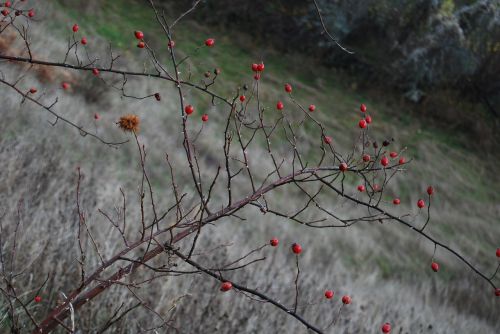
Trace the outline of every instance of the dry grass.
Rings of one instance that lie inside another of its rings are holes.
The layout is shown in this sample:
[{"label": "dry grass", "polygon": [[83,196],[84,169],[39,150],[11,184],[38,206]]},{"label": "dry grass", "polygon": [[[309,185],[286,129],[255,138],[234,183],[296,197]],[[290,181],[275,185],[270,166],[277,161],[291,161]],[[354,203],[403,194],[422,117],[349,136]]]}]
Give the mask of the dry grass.
[{"label": "dry grass", "polygon": [[[342,317],[331,333],[374,333],[385,320],[394,323],[394,333],[496,333],[500,325],[498,314],[499,300],[492,297],[492,291],[455,260],[440,252],[438,257],[443,269],[437,276],[429,268],[432,246],[395,225],[360,225],[349,229],[311,230],[251,209],[244,209],[245,221],[227,219],[207,228],[201,237],[201,249],[212,249],[219,245],[230,245],[196,257],[201,262],[215,265],[236,257],[266,242],[273,236],[279,236],[282,247],[263,250],[268,259],[260,265],[246,269],[229,278],[260,289],[289,304],[293,295],[294,266],[288,245],[296,241],[303,243],[301,300],[320,303],[303,310],[306,318],[322,327],[327,325],[340,307],[340,295],[351,294],[354,302],[342,311]],[[42,293],[44,302],[33,307],[37,319],[41,319],[60,297],[77,286],[79,277],[77,262],[76,166],[80,166],[84,174],[81,197],[91,230],[96,235],[103,256],[107,257],[123,247],[120,237],[96,210],[101,209],[111,212],[121,203],[119,188],[123,188],[128,198],[128,219],[132,226],[139,216],[137,191],[141,173],[133,141],[117,150],[108,148],[59,124],[53,128],[47,121],[52,120],[44,112],[26,103],[20,106],[20,99],[3,86],[0,91],[3,120],[0,125],[0,222],[3,227],[4,250],[10,249],[16,220],[22,219],[16,263],[17,268],[28,268],[29,273],[15,281],[18,288],[36,289],[48,275],[49,280]],[[389,191],[403,198],[402,213],[417,199],[416,189],[423,190],[428,183],[434,184],[437,190],[433,224],[430,231],[487,269],[495,266],[494,252],[500,231],[495,219],[499,215],[498,195],[488,188],[500,184],[498,175],[492,175],[489,162],[474,153],[450,147],[437,139],[432,132],[417,132],[423,124],[416,122],[402,130],[400,124],[375,126],[376,130],[389,135],[397,133],[399,142],[408,144],[417,159],[407,177],[397,179]],[[57,110],[107,136],[122,139],[124,135],[114,123],[123,114],[137,114],[141,120],[140,140],[148,150],[148,166],[161,207],[172,202],[168,188],[170,182],[164,156],[167,151],[175,165],[183,164],[179,112],[173,88],[153,81],[130,81],[130,89],[145,94],[161,91],[163,102],[119,99],[115,91],[99,89],[97,98],[89,100],[83,82],[95,79],[89,74],[71,74],[75,79],[75,91],[69,94],[58,90],[57,79],[44,85],[31,77],[25,85],[43,87],[48,97],[62,96]],[[282,332],[307,333],[303,327],[269,305],[250,300],[240,293],[218,294],[218,283],[200,275],[160,278],[137,293],[151,303],[151,307],[166,318],[172,317],[173,325],[182,333],[271,333]],[[76,313],[77,326],[84,333],[96,332],[120,304],[133,305],[137,301],[126,289],[115,287]],[[210,119],[197,146],[208,175],[213,175],[217,163],[221,161],[221,133],[217,121],[222,119],[226,110],[214,108],[210,110]],[[138,308],[109,330],[114,333],[135,333],[160,323],[156,315]],[[51,31],[42,23],[42,28],[33,31],[36,50],[42,58],[61,53],[66,44],[44,32]],[[331,124],[338,145],[347,150],[354,135],[340,122]],[[292,209],[300,204],[300,197],[294,193],[280,192],[273,199],[274,204]],[[359,209],[337,201],[333,196],[322,199],[343,214]],[[391,118],[382,101],[374,101],[375,115]],[[337,294],[332,302],[325,303],[322,294],[327,287]],[[141,271],[129,279],[136,281],[150,277],[154,273]],[[10,77],[21,69],[2,65],[2,71]],[[89,246],[90,267],[98,265],[97,258]],[[254,168],[267,169],[269,161],[254,161]],[[332,110],[335,119],[349,118],[340,110]],[[334,92],[323,99],[325,103],[346,92]],[[178,170],[178,181],[184,187],[183,172]],[[253,156],[263,156],[262,149],[256,147]],[[0,322],[0,332],[7,332],[6,322]],[[265,84],[270,100],[274,88]],[[93,116],[97,111],[102,118],[94,124]],[[128,66],[141,65],[129,59]],[[242,183],[237,192],[246,193]],[[190,191],[187,185],[179,191]],[[0,311],[5,306],[0,298]],[[325,93],[315,87],[318,95]],[[106,53],[104,46],[97,52]]]}]

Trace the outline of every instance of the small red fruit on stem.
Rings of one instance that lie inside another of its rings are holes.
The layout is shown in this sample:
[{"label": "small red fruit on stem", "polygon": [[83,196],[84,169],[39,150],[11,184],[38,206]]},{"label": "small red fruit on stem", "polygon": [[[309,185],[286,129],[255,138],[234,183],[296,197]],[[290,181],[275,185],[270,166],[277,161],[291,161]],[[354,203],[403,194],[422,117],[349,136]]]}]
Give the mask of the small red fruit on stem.
[{"label": "small red fruit on stem", "polygon": [[402,156],[399,160],[399,164],[402,165],[400,164],[405,164],[406,162],[405,158],[403,157]]},{"label": "small red fruit on stem", "polygon": [[395,205],[399,205],[401,202],[399,198],[395,198],[393,201],[394,206]]},{"label": "small red fruit on stem", "polygon": [[167,45],[169,49],[171,49],[175,47],[175,42],[176,41],[173,40],[169,41]]},{"label": "small red fruit on stem", "polygon": [[42,297],[38,295],[36,296],[35,296],[34,300],[36,303],[40,303],[42,301]]},{"label": "small red fruit on stem", "polygon": [[302,252],[302,248],[300,244],[296,243],[294,243],[291,248],[293,253],[297,254],[297,255],[301,253]]},{"label": "small red fruit on stem", "polygon": [[390,157],[393,158],[397,157],[398,153],[393,151],[394,152],[390,152]]},{"label": "small red fruit on stem", "polygon": [[324,137],[323,139],[326,144],[330,144],[332,141],[332,137],[330,136],[324,136]]},{"label": "small red fruit on stem", "polygon": [[137,45],[137,47],[142,49],[143,48],[145,47],[145,43],[142,41],[140,41]]},{"label": "small red fruit on stem", "polygon": [[11,7],[11,1],[6,1],[4,5],[6,7]]},{"label": "small red fruit on stem", "polygon": [[226,292],[232,289],[232,283],[227,281],[221,284],[220,291]]},{"label": "small red fruit on stem", "polygon": [[279,240],[276,238],[272,238],[270,241],[270,245],[273,247],[277,247],[279,243]]},{"label": "small red fruit on stem", "polygon": [[499,297],[500,295],[500,288],[496,288],[495,291],[495,296]]},{"label": "small red fruit on stem", "polygon": [[70,88],[70,84],[66,82],[63,82],[61,85],[61,87],[65,90],[69,89]]},{"label": "small red fruit on stem", "polygon": [[95,120],[99,120],[100,118],[99,114],[95,113],[94,116],[94,118]]},{"label": "small red fruit on stem", "polygon": [[311,104],[308,109],[310,112],[314,112],[316,108],[314,104]]},{"label": "small red fruit on stem", "polygon": [[346,295],[345,294],[342,298],[342,302],[345,306],[346,305],[350,304],[352,300],[350,296]]},{"label": "small red fruit on stem", "polygon": [[215,43],[215,40],[212,38],[210,38],[205,41],[205,45],[208,47],[213,47]]},{"label": "small red fruit on stem", "polygon": [[260,78],[260,73],[256,73],[254,76],[255,81],[256,80],[259,80]]},{"label": "small red fruit on stem", "polygon": [[430,185],[427,189],[428,196],[429,195],[433,195],[434,191],[433,187],[431,186]]},{"label": "small red fruit on stem", "polygon": [[292,87],[291,85],[287,83],[287,84],[284,85],[284,88],[287,93],[291,93],[292,91]]},{"label": "small red fruit on stem", "polygon": [[284,108],[284,104],[280,101],[278,101],[276,107],[278,110],[282,110]]},{"label": "small red fruit on stem", "polygon": [[372,122],[372,117],[371,116],[367,116],[366,115],[365,120],[367,124],[371,124]]},{"label": "small red fruit on stem", "polygon": [[1,14],[4,16],[8,16],[10,12],[8,11],[10,10],[4,9],[1,11]]},{"label": "small red fruit on stem", "polygon": [[255,63],[254,62],[251,66],[252,71],[257,72],[258,70],[258,64]]},{"label": "small red fruit on stem", "polygon": [[72,31],[76,33],[77,31],[78,33],[79,28],[80,27],[76,24],[74,24],[72,28]]},{"label": "small red fruit on stem", "polygon": [[343,162],[339,165],[339,169],[341,172],[345,172],[348,168],[347,164],[344,162]]},{"label": "small red fruit on stem", "polygon": [[257,64],[257,71],[260,72],[264,71],[265,67],[264,63],[262,62],[259,64]]},{"label": "small red fruit on stem", "polygon": [[382,166],[386,167],[389,163],[389,159],[385,156],[383,156],[381,160],[381,162]]},{"label": "small red fruit on stem", "polygon": [[192,114],[194,111],[194,107],[191,105],[187,105],[185,108],[185,113],[188,115]]},{"label": "small red fruit on stem", "polygon": [[136,38],[136,39],[141,40],[144,38],[144,35],[142,31],[135,31],[134,34]]},{"label": "small red fruit on stem", "polygon": [[366,112],[367,109],[365,104],[361,104],[360,107],[360,111],[362,112]]},{"label": "small red fruit on stem", "polygon": [[37,89],[33,87],[32,88],[31,87],[29,91],[31,94],[35,94],[37,91]]},{"label": "small red fruit on stem", "polygon": [[367,127],[367,123],[366,120],[362,119],[361,119],[358,124],[359,127],[363,129]]},{"label": "small red fruit on stem", "polygon": [[330,299],[332,299],[334,295],[334,292],[331,290],[326,290],[324,294],[325,296],[325,298]]},{"label": "small red fruit on stem", "polygon": [[385,333],[390,333],[391,329],[391,327],[390,323],[384,323],[381,328],[382,332]]},{"label": "small red fruit on stem", "polygon": [[203,114],[201,119],[202,119],[203,122],[207,122],[209,117],[208,116],[207,114]]},{"label": "small red fruit on stem", "polygon": [[246,98],[245,95],[241,95],[239,98],[240,101],[243,102],[244,102]]},{"label": "small red fruit on stem", "polygon": [[33,18],[35,15],[35,13],[33,9],[30,9],[28,13],[28,17]]},{"label": "small red fruit on stem", "polygon": [[421,209],[425,207],[425,203],[424,200],[420,199],[417,201],[417,206]]},{"label": "small red fruit on stem", "polygon": [[365,187],[364,185],[358,185],[357,189],[358,189],[359,192],[364,192],[366,188]]},{"label": "small red fruit on stem", "polygon": [[434,272],[438,272],[439,268],[439,264],[435,262],[432,262],[431,267]]},{"label": "small red fruit on stem", "polygon": [[363,161],[365,162],[369,162],[371,158],[369,154],[364,154],[362,157]]},{"label": "small red fruit on stem", "polygon": [[500,258],[500,248],[497,248],[496,252],[496,256]]},{"label": "small red fruit on stem", "polygon": [[81,40],[81,44],[84,45],[88,44],[87,43],[87,38],[85,37],[84,36]]}]

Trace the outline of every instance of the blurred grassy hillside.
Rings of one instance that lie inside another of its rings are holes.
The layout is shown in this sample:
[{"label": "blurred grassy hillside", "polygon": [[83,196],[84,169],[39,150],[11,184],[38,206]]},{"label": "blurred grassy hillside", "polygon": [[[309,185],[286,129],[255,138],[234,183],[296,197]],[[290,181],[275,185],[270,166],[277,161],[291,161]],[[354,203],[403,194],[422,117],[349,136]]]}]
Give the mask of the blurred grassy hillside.
[{"label": "blurred grassy hillside", "polygon": [[[282,53],[270,46],[257,43],[252,35],[220,28],[211,28],[187,17],[175,29],[176,50],[180,56],[191,54],[187,66],[193,78],[202,78],[205,72],[220,68],[221,72],[212,89],[221,95],[229,97],[253,81],[250,64],[264,60],[266,67],[260,86],[262,102],[272,111],[278,99],[291,106],[282,88],[285,81],[294,85],[294,96],[303,105],[316,104],[316,116],[327,126],[336,145],[344,153],[349,152],[358,136],[359,104],[365,102],[374,121],[370,131],[378,141],[395,138],[391,147],[412,161],[408,171],[396,177],[383,200],[389,203],[395,195],[401,198],[400,214],[415,213],[415,204],[430,183],[436,190],[429,232],[470,259],[487,272],[498,264],[494,253],[500,242],[500,174],[495,172],[499,154],[493,141],[480,145],[470,132],[432,120],[380,84],[374,87],[341,71],[326,68],[310,60],[307,53]],[[246,222],[224,221],[221,226],[208,227],[202,241],[206,245],[234,243],[241,246],[205,256],[207,262],[220,263],[224,257],[233,258],[275,235],[286,243],[298,240],[304,245],[304,299],[311,300],[326,287],[332,287],[338,295],[351,292],[354,301],[333,332],[350,333],[373,333],[379,324],[388,319],[395,324],[395,333],[496,333],[500,325],[498,314],[500,301],[492,297],[492,291],[460,263],[441,251],[436,255],[442,267],[438,275],[429,269],[433,246],[398,226],[389,224],[357,225],[350,229],[314,230],[245,209]],[[140,176],[133,142],[115,151],[79,136],[70,129],[49,126],[40,111],[18,107],[18,101],[2,91],[8,121],[1,124],[1,180],[10,180],[0,191],[4,208],[15,208],[20,197],[27,197],[26,217],[30,217],[27,228],[41,231],[39,240],[25,239],[31,250],[40,252],[45,260],[36,264],[39,271],[52,277],[47,286],[48,304],[55,304],[58,293],[74,288],[78,278],[74,269],[75,248],[71,223],[74,219],[74,166],[80,165],[86,174],[83,200],[92,228],[98,234],[108,236],[102,253],[111,254],[118,249],[119,236],[113,235],[100,219],[96,209],[120,204],[120,186],[134,201]],[[47,15],[42,17],[36,46],[42,56],[45,43],[53,45],[52,53],[63,50],[69,27],[77,21],[83,34],[89,38],[89,46],[104,56],[110,45],[121,56],[121,64],[141,69],[148,59],[136,46],[133,30],[142,30],[162,61],[167,59],[167,45],[150,9],[142,1],[125,0],[121,1],[61,1],[49,6]],[[199,277],[184,279],[165,279],[143,293],[157,312],[169,312],[173,300],[177,300],[172,315],[181,333],[275,333],[278,328],[284,332],[305,333],[305,329],[269,307],[251,303],[241,296],[218,296],[211,293],[216,284]],[[114,137],[122,136],[113,123],[124,113],[138,113],[143,121],[140,138],[151,153],[148,159],[155,191],[160,194],[170,183],[164,159],[165,150],[178,147],[180,132],[177,124],[179,103],[171,86],[153,81],[146,84],[131,82],[138,93],[150,94],[160,90],[163,102],[118,100],[116,92],[76,73],[81,86],[62,106],[69,115],[91,126],[94,111],[103,115],[97,130]],[[293,267],[288,254],[277,254],[256,271],[249,269],[237,275],[250,285],[264,287],[274,296],[286,295],[293,286]],[[228,111],[195,91],[188,91],[189,99],[210,116],[205,141],[198,147],[207,160],[216,155],[223,126],[220,121]],[[124,299],[124,293],[114,288],[107,299],[97,299],[91,307],[81,309],[76,318],[79,325],[91,332]],[[132,313],[112,328],[117,333],[134,333],[151,322],[151,313]],[[303,311],[312,322],[326,323],[333,309],[325,304]],[[279,193],[275,201],[284,208],[299,206],[302,198],[297,193]],[[306,126],[300,136],[305,141],[314,141],[317,134]],[[217,40],[214,48],[198,48],[208,36]],[[174,161],[182,161],[181,152],[170,152]],[[357,180],[349,180],[352,194],[356,193]],[[126,303],[134,304],[134,298],[126,294]],[[6,209],[13,218],[16,210]],[[48,310],[40,306],[39,315]],[[139,213],[130,208],[132,217]],[[357,209],[339,207],[340,211]],[[415,224],[423,218],[414,216]],[[44,172],[28,173],[39,168]]]}]

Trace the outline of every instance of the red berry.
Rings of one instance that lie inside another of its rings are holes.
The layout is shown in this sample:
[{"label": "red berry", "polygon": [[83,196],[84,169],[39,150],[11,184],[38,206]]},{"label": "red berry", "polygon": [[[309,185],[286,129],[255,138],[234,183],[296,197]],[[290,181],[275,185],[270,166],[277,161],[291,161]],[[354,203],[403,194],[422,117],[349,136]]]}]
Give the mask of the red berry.
[{"label": "red berry", "polygon": [[31,94],[35,94],[37,91],[37,89],[33,87],[32,88],[31,87],[29,91]]},{"label": "red berry", "polygon": [[135,31],[134,34],[136,38],[137,39],[142,40],[144,37],[144,35],[142,31]]},{"label": "red berry", "polygon": [[394,206],[395,205],[399,205],[401,202],[399,198],[395,198],[393,201]]},{"label": "red berry", "polygon": [[496,297],[500,296],[500,288],[496,288],[495,291],[495,296],[498,296]]},{"label": "red berry", "polygon": [[61,85],[61,87],[65,90],[69,89],[70,88],[70,84],[66,82],[63,82]]},{"label": "red berry", "polygon": [[259,80],[260,78],[260,74],[258,73],[257,72],[254,76],[255,81],[256,80]]},{"label": "red berry", "polygon": [[81,39],[81,43],[82,45],[86,45],[87,44],[87,40],[86,37],[84,37]]},{"label": "red berry", "polygon": [[299,254],[302,252],[302,248],[300,244],[294,243],[291,248],[293,252],[294,253],[298,255]]},{"label": "red berry", "polygon": [[208,120],[208,115],[207,114],[203,114],[201,119],[202,119],[203,122],[207,122]]},{"label": "red berry", "polygon": [[1,14],[4,16],[8,16],[10,12],[8,11],[10,10],[4,9],[1,11]]},{"label": "red berry", "polygon": [[427,189],[427,191],[428,195],[432,195],[434,192],[434,190],[432,186],[429,186]]},{"label": "red berry", "polygon": [[169,41],[167,45],[169,49],[171,49],[175,47],[175,42],[176,41],[173,40]]},{"label": "red berry", "polygon": [[157,101],[161,101],[161,97],[159,93],[155,93],[154,96]]},{"label": "red berry", "polygon": [[276,107],[278,110],[282,110],[284,108],[284,104],[280,101],[279,100],[276,106]]},{"label": "red berry", "polygon": [[345,294],[342,298],[342,303],[346,305],[351,303],[352,300],[350,296],[346,295]]},{"label": "red berry", "polygon": [[279,243],[279,240],[276,238],[274,238],[270,240],[270,245],[274,247],[277,247]]},{"label": "red berry", "polygon": [[391,327],[390,323],[386,323],[382,325],[381,329],[383,333],[390,333],[391,329]]},{"label": "red berry", "polygon": [[360,128],[364,129],[365,127],[366,129],[367,123],[364,119],[363,119],[361,119],[358,124]]},{"label": "red berry", "polygon": [[210,47],[214,46],[215,42],[216,41],[212,38],[210,38],[205,41],[205,45],[208,47]]},{"label": "red berry", "polygon": [[252,71],[257,72],[258,70],[258,64],[254,63],[253,63],[251,67],[252,69]]},{"label": "red berry", "polygon": [[332,299],[334,295],[334,292],[331,290],[326,290],[324,294],[327,299]]},{"label": "red berry", "polygon": [[240,101],[243,102],[244,102],[246,98],[245,95],[241,95],[239,98]]},{"label": "red berry", "polygon": [[264,63],[262,61],[261,63],[257,65],[257,71],[260,72],[264,71],[265,67]]},{"label": "red berry", "polygon": [[339,169],[341,172],[345,172],[348,168],[347,164],[344,162],[343,162],[339,165]]},{"label": "red berry", "polygon": [[314,112],[316,108],[314,104],[311,104],[308,109],[309,109],[310,112]]},{"label": "red berry", "polygon": [[92,71],[93,74],[97,76],[99,75],[100,71],[96,68],[95,67]]},{"label": "red berry", "polygon": [[389,164],[389,159],[385,156],[383,156],[381,160],[381,164],[385,167]]},{"label": "red berry", "polygon": [[381,190],[381,188],[379,184],[374,184],[373,187],[374,192],[377,192]]},{"label": "red berry", "polygon": [[140,41],[137,45],[137,47],[142,49],[143,48],[145,47],[145,43],[142,41]]},{"label": "red berry", "polygon": [[365,119],[366,123],[368,124],[372,123],[372,117],[370,116],[366,116]]},{"label": "red berry", "polygon": [[399,164],[402,165],[400,164],[405,164],[406,162],[405,158],[403,157],[402,156],[399,160]]},{"label": "red berry", "polygon": [[28,13],[28,16],[31,18],[35,16],[35,13],[33,9],[30,9]]},{"label": "red berry", "polygon": [[398,153],[396,152],[390,152],[390,157],[393,158],[397,157]]},{"label": "red berry", "polygon": [[366,154],[365,153],[362,157],[363,161],[365,162],[369,162],[371,158],[370,155]]},{"label": "red berry", "polygon": [[423,208],[425,205],[425,204],[424,200],[420,199],[419,199],[417,203],[417,205],[419,208]]},{"label": "red berry", "polygon": [[97,120],[101,119],[100,118],[100,117],[96,112],[94,115],[94,119]]},{"label": "red berry", "polygon": [[357,189],[358,189],[359,192],[364,192],[365,190],[365,186],[363,185],[358,185]]},{"label": "red berry", "polygon": [[360,107],[360,111],[362,112],[366,112],[367,109],[365,104],[361,104]]},{"label": "red berry", "polygon": [[291,93],[292,91],[292,87],[291,85],[287,83],[288,84],[285,84],[284,88],[287,93]]},{"label": "red berry", "polygon": [[232,283],[227,281],[221,284],[220,291],[226,292],[232,289]]},{"label": "red berry", "polygon": [[500,248],[497,248],[496,252],[496,256],[499,257],[500,257]]},{"label": "red berry", "polygon": [[330,136],[324,136],[324,137],[323,139],[326,144],[330,144],[332,141],[332,137]]},{"label": "red berry", "polygon": [[37,295],[38,296],[35,296],[34,300],[37,304],[38,303],[42,301],[42,297]]},{"label": "red berry", "polygon": [[432,262],[431,267],[434,272],[438,272],[439,268],[439,264],[435,262]]},{"label": "red berry", "polygon": [[188,115],[192,114],[194,111],[194,107],[191,105],[187,105],[185,108],[185,113]]},{"label": "red berry", "polygon": [[79,30],[79,26],[76,24],[74,24],[72,28],[73,33],[74,32],[77,32]]},{"label": "red berry", "polygon": [[11,2],[10,1],[6,1],[4,5],[6,7],[11,7]]}]

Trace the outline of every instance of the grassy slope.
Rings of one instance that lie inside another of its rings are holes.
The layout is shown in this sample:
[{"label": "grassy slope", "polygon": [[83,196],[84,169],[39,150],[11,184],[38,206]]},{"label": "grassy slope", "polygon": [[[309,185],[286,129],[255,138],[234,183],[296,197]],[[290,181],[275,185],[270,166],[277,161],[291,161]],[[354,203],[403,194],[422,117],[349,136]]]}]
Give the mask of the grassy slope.
[{"label": "grassy slope", "polygon": [[[484,157],[486,152],[471,152],[461,147],[467,137],[445,129],[437,129],[417,115],[406,113],[392,96],[368,95],[352,88],[349,79],[338,73],[307,63],[307,57],[295,55],[283,55],[252,43],[251,37],[218,31],[211,31],[192,22],[185,22],[176,33],[178,52],[193,50],[208,36],[216,38],[218,46],[209,50],[202,48],[192,59],[193,73],[202,73],[217,66],[221,66],[223,83],[218,83],[214,89],[223,94],[231,94],[237,86],[252,82],[249,64],[263,58],[266,64],[266,72],[263,81],[263,100],[273,107],[277,98],[286,101],[281,85],[286,81],[294,85],[296,98],[304,104],[315,103],[321,120],[328,125],[335,140],[341,147],[348,148],[348,144],[356,135],[355,125],[359,116],[356,110],[361,100],[367,104],[375,121],[373,128],[380,139],[395,136],[397,149],[408,146],[407,156],[416,159],[406,178],[398,178],[392,192],[400,196],[404,204],[414,203],[427,184],[434,184],[437,190],[436,211],[436,222],[430,227],[432,232],[490,268],[494,261],[493,255],[500,229],[494,218],[497,210],[498,198],[495,189],[500,189],[500,177],[493,170],[493,160]],[[366,274],[373,270],[380,272],[382,281],[394,284],[414,284],[422,280],[441,281],[455,280],[464,273],[463,267],[446,258],[441,261],[450,263],[450,269],[445,267],[440,275],[428,276],[429,247],[419,242],[399,238],[405,234],[382,226],[355,233],[363,233],[363,238],[368,237],[376,246],[373,250],[361,247],[360,251],[352,252],[358,245],[339,243],[344,251],[341,258],[347,272]],[[114,47],[123,49],[124,56],[134,56],[135,41],[130,37],[133,30],[140,29],[158,45],[160,52],[166,52],[165,44],[149,10],[144,6],[131,1],[104,2],[100,11],[83,13],[67,8],[63,8],[71,17],[68,23],[77,20],[85,34],[98,34],[111,41]],[[491,295],[490,290],[476,298],[466,299],[453,298],[454,292],[442,293],[451,300],[451,308],[460,309],[460,302],[479,302]],[[483,308],[478,307],[477,315],[495,323],[491,313],[484,309],[493,305],[488,302]],[[198,104],[208,106],[209,102],[200,97]],[[421,247],[424,252],[414,250],[413,246]],[[485,289],[484,285],[476,283],[475,287]],[[396,256],[401,248],[407,251]],[[55,33],[59,33],[60,27],[54,27]],[[338,232],[342,239],[345,232]]]}]

